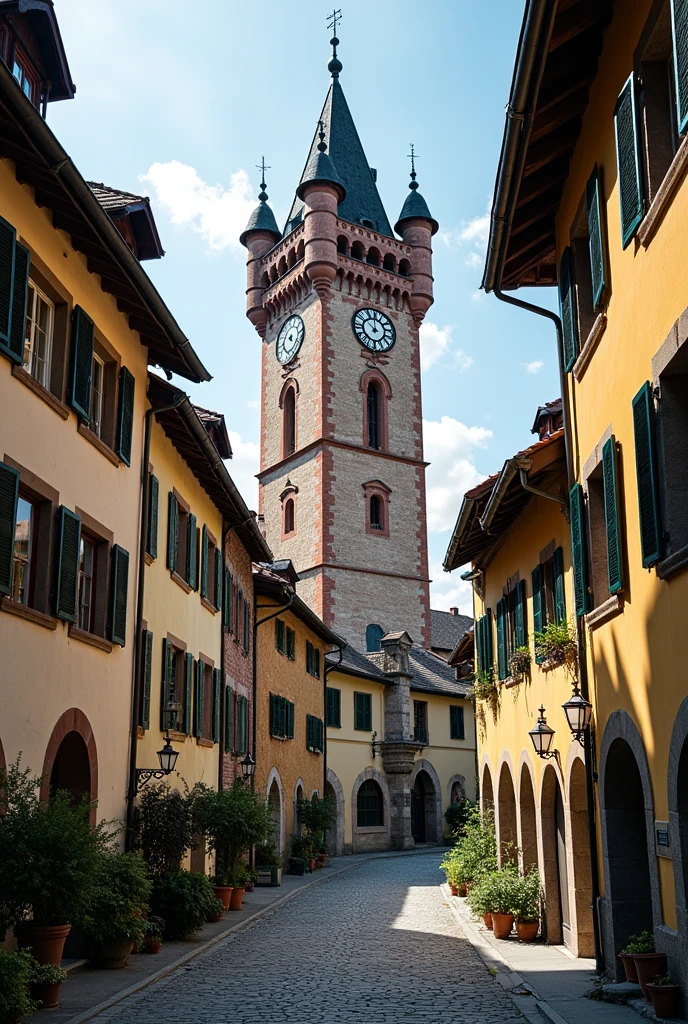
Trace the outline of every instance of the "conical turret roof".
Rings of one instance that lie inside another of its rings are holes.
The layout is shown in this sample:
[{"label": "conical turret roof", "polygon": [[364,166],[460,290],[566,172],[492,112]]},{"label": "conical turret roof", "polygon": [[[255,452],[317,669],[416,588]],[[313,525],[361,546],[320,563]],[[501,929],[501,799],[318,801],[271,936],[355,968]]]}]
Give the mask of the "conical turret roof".
[{"label": "conical turret roof", "polygon": [[400,234],[402,233],[402,225],[407,219],[418,218],[425,219],[431,223],[433,236],[439,229],[439,224],[431,215],[429,209],[425,200],[417,189],[416,181],[413,181],[411,187],[416,184],[416,188],[411,191],[407,196],[402,208],[399,218],[395,225],[395,231]]},{"label": "conical turret roof", "polygon": [[276,242],[280,240],[282,236],[278,228],[274,214],[271,208],[265,200],[261,200],[259,204],[252,213],[246,227],[240,236],[240,243],[246,246],[249,233],[256,231],[264,231],[272,234]]}]

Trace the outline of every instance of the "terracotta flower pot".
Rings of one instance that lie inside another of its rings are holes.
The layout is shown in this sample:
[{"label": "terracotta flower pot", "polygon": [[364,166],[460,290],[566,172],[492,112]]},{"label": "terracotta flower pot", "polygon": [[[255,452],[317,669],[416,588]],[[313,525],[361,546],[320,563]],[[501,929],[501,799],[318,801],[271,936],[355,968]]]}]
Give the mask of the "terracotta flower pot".
[{"label": "terracotta flower pot", "polygon": [[496,939],[508,939],[511,933],[514,921],[514,914],[503,914],[492,912],[493,930]]},{"label": "terracotta flower pot", "polygon": [[667,957],[665,953],[659,952],[653,952],[655,953],[635,954],[633,956],[639,982],[641,986],[646,1002],[651,1003],[652,1001],[650,993],[647,987],[648,983],[653,981],[655,977],[666,975],[667,971]]},{"label": "terracotta flower pot", "polygon": [[61,961],[65,942],[71,928],[70,924],[46,926],[39,925],[32,922],[24,922],[16,928],[17,940],[22,947],[30,947],[33,954],[39,964],[54,964],[59,966]]},{"label": "terracotta flower pot", "polygon": [[325,868],[327,860],[327,854],[320,854],[318,858],[318,866],[321,868]]},{"label": "terracotta flower pot", "polygon": [[631,954],[621,954],[617,955],[622,962],[624,968],[627,982],[638,983],[638,977],[633,957]]},{"label": "terracotta flower pot", "polygon": [[313,872],[316,868],[316,858],[311,858],[309,862],[310,866],[310,871]]},{"label": "terracotta flower pot", "polygon": [[146,953],[151,954],[156,954],[160,952],[162,944],[162,939],[147,937],[145,945]]},{"label": "terracotta flower pot", "polygon": [[231,894],[229,909],[231,911],[240,911],[245,891],[245,887],[234,887]]},{"label": "terracotta flower pot", "polygon": [[647,983],[647,988],[650,992],[655,1013],[658,1018],[669,1018],[678,1017],[680,1009],[680,987],[677,985],[657,985],[653,983]]},{"label": "terracotta flower pot", "polygon": [[114,939],[107,942],[95,944],[92,954],[89,958],[90,962],[103,969],[121,969],[126,966],[134,944],[132,939]]},{"label": "terracotta flower pot", "polygon": [[450,889],[452,897],[453,896],[458,896],[459,892],[457,885],[450,883],[449,884]]},{"label": "terracotta flower pot", "polygon": [[493,926],[493,919],[491,913],[487,913],[483,915],[483,920],[484,924],[487,929],[492,930]]},{"label": "terracotta flower pot", "polygon": [[458,888],[458,895],[465,898],[468,894],[469,889],[467,883],[461,883]]},{"label": "terracotta flower pot", "polygon": [[41,1004],[40,1009],[56,1008],[59,1004],[59,993],[63,982],[56,983],[36,984],[31,984],[31,998],[40,1001]]},{"label": "terracotta flower pot", "polygon": [[539,927],[539,920],[529,922],[516,922],[516,930],[520,940],[526,942],[531,942],[536,939]]},{"label": "terracotta flower pot", "polygon": [[231,897],[233,890],[233,886],[213,886],[215,895],[222,903],[225,911],[229,909]]}]

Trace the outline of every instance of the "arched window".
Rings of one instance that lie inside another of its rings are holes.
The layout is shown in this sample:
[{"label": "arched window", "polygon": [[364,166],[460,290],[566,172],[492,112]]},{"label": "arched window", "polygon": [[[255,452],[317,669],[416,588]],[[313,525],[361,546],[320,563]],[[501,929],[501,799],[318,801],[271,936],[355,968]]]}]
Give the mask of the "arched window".
[{"label": "arched window", "polygon": [[380,253],[378,249],[372,246],[368,251],[366,258],[366,262],[371,265],[376,266],[380,266]]},{"label": "arched window", "polygon": [[390,253],[386,253],[384,257],[383,264],[383,269],[394,272],[396,265],[396,261],[394,255]]},{"label": "arched window", "polygon": [[285,503],[284,508],[284,533],[287,534],[293,533],[295,529],[295,504],[293,498],[289,498]]},{"label": "arched window", "polygon": [[410,262],[406,259],[402,259],[399,264],[398,272],[401,276],[408,277],[410,276]]},{"label": "arched window", "polygon": [[337,241],[337,251],[339,254],[348,255],[348,239],[344,236],[338,236]]},{"label": "arched window", "polygon": [[381,648],[380,643],[381,640],[384,635],[384,631],[380,625],[372,623],[367,625],[366,630],[366,651],[370,653],[375,652],[379,652]]},{"label": "arched window", "polygon": [[378,451],[381,447],[382,425],[381,421],[383,398],[379,384],[375,382],[371,382],[368,386],[367,393],[367,446]]},{"label": "arched window", "polygon": [[384,531],[384,509],[383,502],[380,496],[376,495],[372,495],[370,499],[370,526],[372,530]]},{"label": "arched window", "polygon": [[294,453],[296,448],[296,399],[294,387],[288,387],[283,400],[283,459]]},{"label": "arched window", "polygon": [[374,779],[368,779],[363,782],[358,791],[357,798],[357,827],[361,828],[368,827],[379,827],[384,825],[384,808],[383,795],[379,785]]},{"label": "arched window", "polygon": [[357,241],[352,244],[351,249],[351,257],[358,260],[363,260],[364,256],[364,247],[362,242]]}]

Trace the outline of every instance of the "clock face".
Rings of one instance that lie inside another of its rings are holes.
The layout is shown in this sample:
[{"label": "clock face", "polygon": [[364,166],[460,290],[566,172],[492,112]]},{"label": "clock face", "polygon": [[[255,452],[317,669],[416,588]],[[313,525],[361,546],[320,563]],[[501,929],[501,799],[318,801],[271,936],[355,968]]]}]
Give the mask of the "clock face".
[{"label": "clock face", "polygon": [[305,327],[302,318],[296,314],[287,319],[281,328],[278,335],[276,345],[276,354],[279,361],[283,364],[287,364],[295,357],[301,346],[305,332]]},{"label": "clock face", "polygon": [[386,352],[394,345],[396,338],[395,327],[391,321],[383,312],[370,308],[365,308],[357,311],[352,318],[352,325],[354,333],[361,344],[372,351],[377,352]]}]

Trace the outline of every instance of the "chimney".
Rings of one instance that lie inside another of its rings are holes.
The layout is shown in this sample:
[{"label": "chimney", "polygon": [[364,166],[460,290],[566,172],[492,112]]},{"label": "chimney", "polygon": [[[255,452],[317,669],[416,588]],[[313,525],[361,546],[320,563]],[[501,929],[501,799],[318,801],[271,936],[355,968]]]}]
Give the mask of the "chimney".
[{"label": "chimney", "polygon": [[458,607],[451,607],[449,611],[450,611],[451,616],[458,617],[459,613],[459,611]]}]

